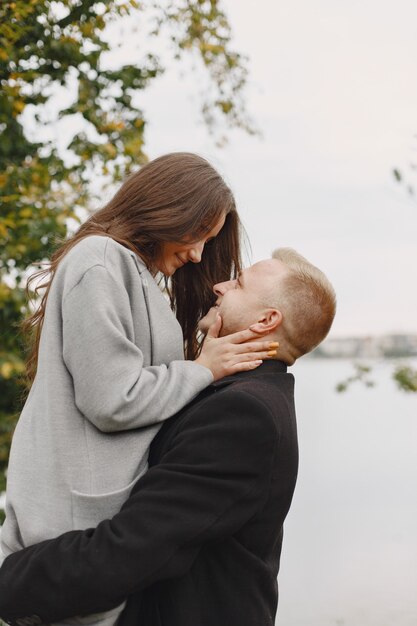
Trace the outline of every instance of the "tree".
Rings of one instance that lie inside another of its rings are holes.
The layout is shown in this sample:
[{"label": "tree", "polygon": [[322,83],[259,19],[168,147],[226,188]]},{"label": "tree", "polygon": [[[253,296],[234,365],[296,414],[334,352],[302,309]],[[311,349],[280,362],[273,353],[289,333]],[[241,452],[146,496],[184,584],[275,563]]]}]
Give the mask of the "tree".
[{"label": "tree", "polygon": [[[408,392],[417,392],[417,370],[416,370],[409,366],[403,365],[398,365],[393,372],[393,378],[399,389]],[[399,183],[405,186],[406,189],[409,196],[414,197],[414,185],[409,181],[409,177],[405,179],[400,169],[394,168],[392,172],[395,180]],[[415,163],[409,163],[409,169],[413,175],[417,168]]]},{"label": "tree", "polygon": [[[165,0],[139,3],[135,0],[3,0],[0,6],[0,181],[1,216],[0,231],[0,491],[5,488],[5,475],[12,432],[22,401],[24,362],[24,346],[17,328],[29,309],[24,291],[29,268],[47,258],[58,241],[66,237],[70,218],[80,222],[78,207],[90,208],[94,197],[90,182],[93,175],[109,182],[118,181],[147,160],[144,143],[145,115],[135,103],[135,97],[163,72],[166,63],[146,49],[152,38],[164,34],[170,40],[173,57],[179,61],[185,54],[192,54],[208,74],[211,88],[202,105],[203,117],[211,133],[216,133],[221,124],[255,132],[246,112],[243,95],[247,76],[246,59],[231,48],[231,27],[217,0]],[[148,16],[149,30],[142,43],[143,52],[141,64],[125,64],[117,69],[107,69],[103,60],[110,47],[106,35],[109,24],[126,16],[135,19]],[[72,137],[63,154],[53,142],[47,139],[48,128],[55,122],[71,118],[83,120],[83,129]],[[51,100],[64,91],[74,94],[72,104],[62,108],[49,106]],[[34,135],[23,121],[28,112],[37,131]]]}]

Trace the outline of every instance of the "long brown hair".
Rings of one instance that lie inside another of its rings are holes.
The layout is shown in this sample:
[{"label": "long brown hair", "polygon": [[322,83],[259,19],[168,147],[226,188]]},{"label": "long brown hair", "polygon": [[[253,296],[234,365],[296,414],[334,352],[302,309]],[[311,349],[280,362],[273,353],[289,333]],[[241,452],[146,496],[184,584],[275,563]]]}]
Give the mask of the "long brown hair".
[{"label": "long brown hair", "polygon": [[172,307],[183,329],[185,353],[187,359],[194,359],[198,354],[197,322],[214,302],[213,284],[235,277],[241,268],[240,243],[240,223],[232,192],[218,172],[203,157],[190,153],[171,153],[153,160],[129,177],[106,206],[91,215],[72,237],[62,243],[52,256],[47,268],[37,272],[28,279],[27,289],[29,293],[33,281],[41,279],[33,291],[37,294],[44,289],[38,308],[22,324],[22,329],[30,335],[31,344],[26,373],[29,385],[33,380],[36,373],[40,338],[48,295],[53,278],[62,259],[81,239],[91,235],[101,235],[109,237],[138,254],[152,272],[156,273],[155,262],[160,253],[162,242],[181,241],[187,238],[198,240],[212,229],[222,216],[226,214],[225,224],[217,237],[207,244],[200,263],[188,263],[176,271],[167,285]]}]

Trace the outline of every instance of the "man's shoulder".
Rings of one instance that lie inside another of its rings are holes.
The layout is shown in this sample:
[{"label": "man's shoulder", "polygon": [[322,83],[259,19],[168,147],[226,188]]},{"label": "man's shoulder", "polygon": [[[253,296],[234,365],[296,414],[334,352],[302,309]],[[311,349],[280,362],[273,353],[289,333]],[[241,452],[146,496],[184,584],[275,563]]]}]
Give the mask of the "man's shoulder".
[{"label": "man's shoulder", "polygon": [[228,430],[238,429],[245,425],[249,428],[253,427],[256,432],[264,431],[275,434],[281,430],[282,426],[295,419],[294,396],[294,375],[284,372],[269,371],[274,368],[271,364],[268,372],[263,371],[261,375],[231,376],[214,383],[201,392],[195,399],[175,415],[164,423],[152,445],[154,450],[164,448],[178,435],[186,431],[193,430],[196,436],[210,424],[220,434]]},{"label": "man's shoulder", "polygon": [[201,395],[176,415],[165,422],[151,445],[150,466],[158,463],[171,449],[183,450],[192,456],[203,450],[203,457],[207,458],[227,454],[241,458],[257,457],[259,450],[263,449],[265,442],[269,442],[272,451],[279,438],[279,431],[274,413],[258,394],[251,393],[245,384],[240,388],[233,386],[212,389],[208,388],[206,393]]},{"label": "man's shoulder", "polygon": [[294,397],[294,379],[292,375],[284,373],[272,376],[268,375],[255,377],[230,377],[208,387],[191,403],[170,420],[165,429],[170,431],[170,425],[180,428],[185,427],[189,422],[195,425],[199,423],[204,424],[205,420],[217,422],[220,428],[232,425],[238,426],[244,423],[256,422],[258,428],[270,428],[271,424],[275,426],[279,415],[293,411]]},{"label": "man's shoulder", "polygon": [[294,404],[294,378],[292,374],[284,372],[278,373],[268,373],[262,376],[253,377],[249,376],[238,379],[231,384],[219,389],[220,393],[218,397],[221,402],[228,398],[232,399],[240,404],[251,400],[252,405],[263,407],[268,414],[272,416],[276,415],[278,410],[286,409]]}]

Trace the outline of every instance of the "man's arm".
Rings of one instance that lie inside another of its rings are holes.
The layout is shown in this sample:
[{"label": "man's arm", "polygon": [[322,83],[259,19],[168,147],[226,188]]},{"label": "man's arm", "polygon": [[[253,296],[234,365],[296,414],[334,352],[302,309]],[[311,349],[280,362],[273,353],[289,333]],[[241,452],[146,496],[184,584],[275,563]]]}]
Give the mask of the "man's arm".
[{"label": "man's arm", "polygon": [[57,538],[25,549],[8,557],[0,570],[0,616],[8,621],[35,614],[45,623],[55,622],[74,615],[84,615],[110,609],[122,602],[127,596],[159,580],[184,574],[192,564],[201,546],[209,542],[234,534],[262,505],[268,493],[270,473],[277,440],[277,433],[271,416],[262,403],[244,392],[219,392],[198,406],[179,428],[170,446],[158,465],[151,468],[137,484],[120,512],[111,520],[102,521],[96,529],[69,532]]}]

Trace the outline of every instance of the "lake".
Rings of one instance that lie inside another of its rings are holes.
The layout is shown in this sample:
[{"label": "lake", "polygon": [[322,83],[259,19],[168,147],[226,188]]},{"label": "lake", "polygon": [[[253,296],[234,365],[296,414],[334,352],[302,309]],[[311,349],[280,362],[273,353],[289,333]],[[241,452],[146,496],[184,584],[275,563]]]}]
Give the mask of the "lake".
[{"label": "lake", "polygon": [[296,392],[300,454],[299,476],[292,507],[286,521],[279,583],[280,597],[276,626],[417,626],[417,394],[407,394],[398,390],[390,378],[394,363],[376,363],[374,371],[376,387],[369,389],[357,383],[341,395],[334,391],[335,384],[352,374],[352,365],[349,361],[304,359],[291,368],[296,378]]}]

